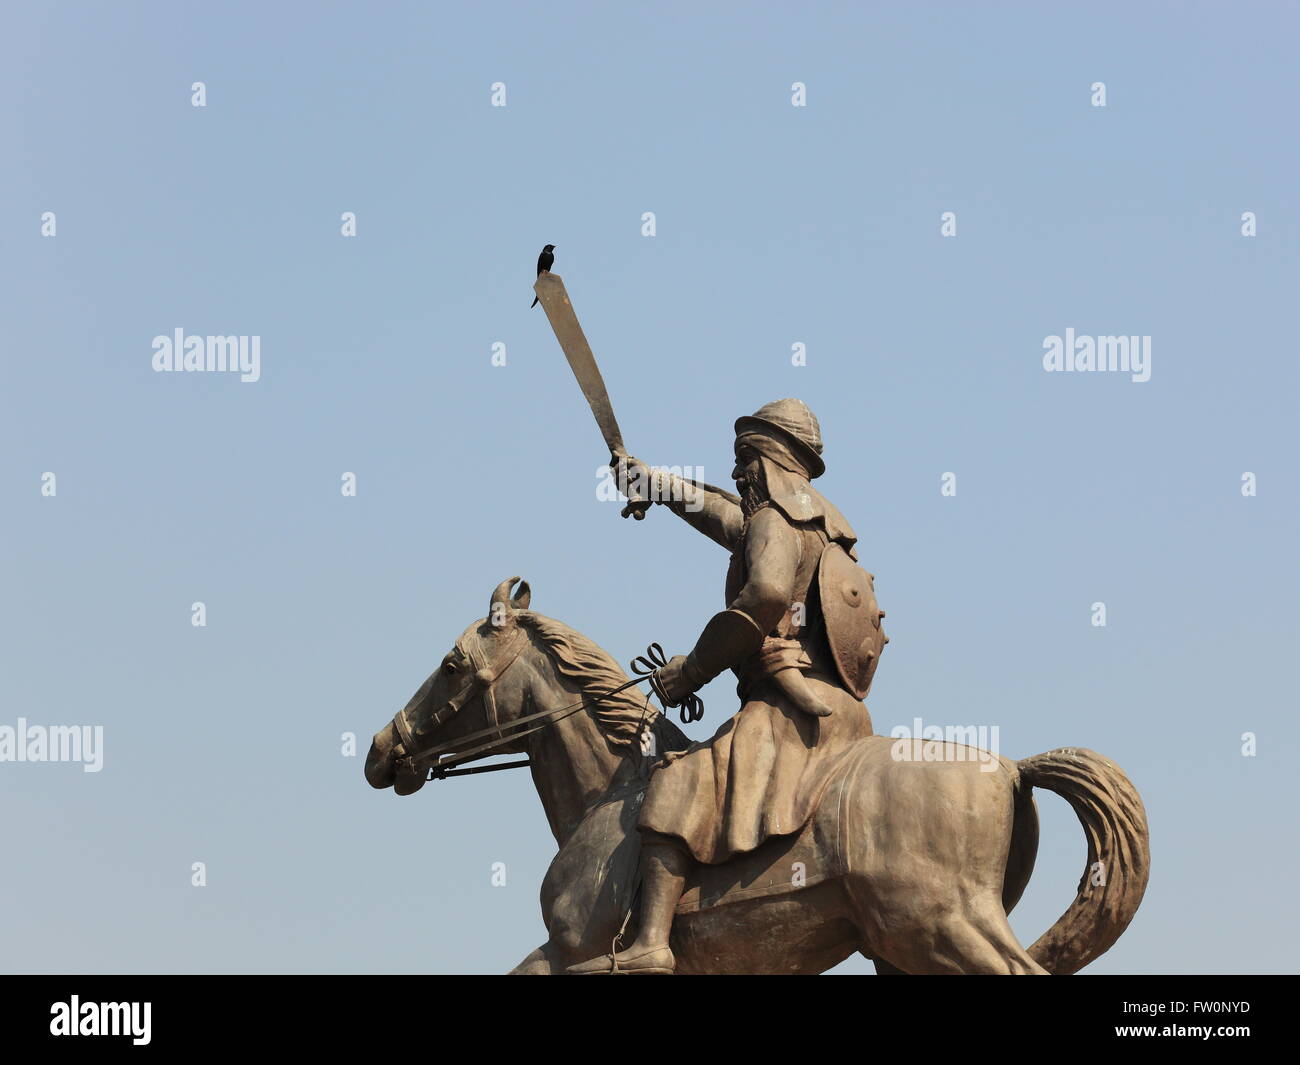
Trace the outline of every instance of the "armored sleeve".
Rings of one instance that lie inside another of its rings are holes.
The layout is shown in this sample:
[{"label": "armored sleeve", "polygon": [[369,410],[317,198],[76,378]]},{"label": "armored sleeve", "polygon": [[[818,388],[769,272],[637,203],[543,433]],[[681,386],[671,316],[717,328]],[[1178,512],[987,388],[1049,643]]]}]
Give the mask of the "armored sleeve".
[{"label": "armored sleeve", "polygon": [[745,544],[747,580],[734,601],[728,606],[749,615],[763,634],[771,633],[792,603],[802,551],[802,539],[783,513],[774,507],[765,507],[751,518]]},{"label": "armored sleeve", "polygon": [[748,579],[728,609],[710,620],[686,661],[685,676],[692,688],[697,689],[727,669],[735,669],[759,649],[766,634],[773,630],[791,604],[801,555],[801,539],[780,511],[769,507],[758,512],[750,521],[745,544]]}]

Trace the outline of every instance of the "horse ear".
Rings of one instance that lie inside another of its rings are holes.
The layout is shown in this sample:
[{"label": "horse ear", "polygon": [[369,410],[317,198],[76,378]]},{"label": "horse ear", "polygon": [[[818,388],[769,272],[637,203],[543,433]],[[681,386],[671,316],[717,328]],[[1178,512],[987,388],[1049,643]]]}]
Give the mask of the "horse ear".
[{"label": "horse ear", "polygon": [[[494,620],[505,614],[527,609],[531,600],[531,591],[528,583],[516,575],[500,583],[493,592],[490,604],[490,615]],[[518,582],[518,592],[511,598],[511,589]]]}]

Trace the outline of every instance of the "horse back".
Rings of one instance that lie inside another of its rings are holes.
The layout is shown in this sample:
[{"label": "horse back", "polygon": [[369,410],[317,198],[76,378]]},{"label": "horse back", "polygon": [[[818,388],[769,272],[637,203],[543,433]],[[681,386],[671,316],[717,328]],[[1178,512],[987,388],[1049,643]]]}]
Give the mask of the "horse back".
[{"label": "horse back", "polygon": [[[938,851],[1003,850],[1003,862],[1010,829],[1017,773],[1013,762],[977,749],[948,743],[935,746],[874,735],[856,742],[836,759],[816,800],[812,817],[798,833],[771,838],[758,848],[717,865],[697,867],[689,879],[677,913],[688,914],[746,900],[789,893],[855,873],[870,875],[884,862],[898,859],[900,850],[937,847]],[[968,816],[951,819],[952,811],[964,811]]]},{"label": "horse back", "polygon": [[[811,818],[795,833],[771,837],[757,848],[715,865],[695,865],[689,875],[676,913],[688,920],[729,905],[791,894],[848,877],[875,877],[889,869],[889,880],[916,859],[954,861],[988,850],[1001,878],[1013,814],[1016,769],[1008,760],[946,744],[939,761],[927,760],[921,747],[900,749],[897,741],[875,734],[848,747],[828,770]],[[597,945],[604,950],[631,910],[639,872],[640,835],[636,826],[645,786],[625,791],[594,808],[556,857],[542,886],[542,909],[553,942],[566,943],[578,956]],[[967,817],[950,820],[953,810],[965,810]],[[915,757],[899,757],[910,749]],[[628,930],[637,924],[634,912]]]}]

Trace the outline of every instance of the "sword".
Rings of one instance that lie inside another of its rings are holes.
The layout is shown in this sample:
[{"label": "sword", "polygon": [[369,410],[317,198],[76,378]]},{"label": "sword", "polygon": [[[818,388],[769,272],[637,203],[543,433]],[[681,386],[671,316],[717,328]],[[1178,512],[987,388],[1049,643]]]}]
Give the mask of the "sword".
[{"label": "sword", "polygon": [[[625,456],[626,452],[621,434],[603,378],[560,276],[546,271],[537,278],[534,289],[566,358],[591,409],[606,444],[612,455]],[[638,494],[627,477],[626,464],[624,460],[621,464],[623,476],[623,490],[629,501],[620,513],[624,517],[632,516],[637,520],[642,520],[652,501]]]}]

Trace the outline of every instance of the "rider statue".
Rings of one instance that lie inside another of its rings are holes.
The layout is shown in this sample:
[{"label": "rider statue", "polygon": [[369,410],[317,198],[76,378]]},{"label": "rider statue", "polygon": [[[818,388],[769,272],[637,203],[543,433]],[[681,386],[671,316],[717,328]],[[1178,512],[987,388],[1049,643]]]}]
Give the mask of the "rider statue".
[{"label": "rider statue", "polygon": [[[856,564],[855,533],[838,510],[809,483],[825,471],[819,423],[809,408],[797,399],[781,399],[736,422],[734,479],[740,497],[654,470],[624,454],[611,456],[632,477],[655,477],[653,498],[732,553],[725,589],[727,608],[708,623],[691,653],[671,659],[655,676],[655,686],[668,705],[677,705],[728,668],[735,672],[743,708],[710,739],[668,755],[652,774],[638,824],[642,839],[640,924],[637,939],[614,957],[617,969],[631,973],[671,973],[676,965],[669,943],[674,914],[693,863],[718,864],[757,847],[770,837],[799,832],[814,812],[822,790],[840,757],[858,740],[873,733],[864,699],[885,641],[869,575]],[[572,967],[572,973],[610,972],[608,956]]]}]

